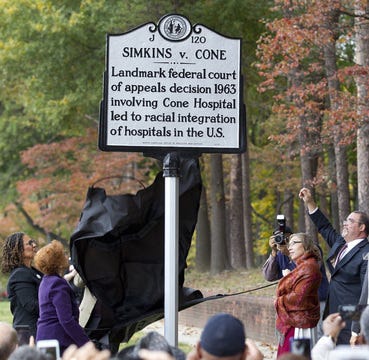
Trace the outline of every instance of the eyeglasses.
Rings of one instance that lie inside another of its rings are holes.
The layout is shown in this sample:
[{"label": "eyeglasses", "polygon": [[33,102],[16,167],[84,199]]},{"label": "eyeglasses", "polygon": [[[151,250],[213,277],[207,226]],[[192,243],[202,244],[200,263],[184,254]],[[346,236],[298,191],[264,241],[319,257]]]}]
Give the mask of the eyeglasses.
[{"label": "eyeglasses", "polygon": [[25,244],[32,246],[37,246],[37,242],[33,239],[31,239]]},{"label": "eyeglasses", "polygon": [[288,245],[288,246],[292,246],[299,243],[302,243],[302,241],[293,241],[293,240],[289,242]]},{"label": "eyeglasses", "polygon": [[343,221],[343,224],[349,224],[347,223],[354,224],[352,223],[363,224],[359,221],[357,221],[351,218],[347,218],[347,219]]}]

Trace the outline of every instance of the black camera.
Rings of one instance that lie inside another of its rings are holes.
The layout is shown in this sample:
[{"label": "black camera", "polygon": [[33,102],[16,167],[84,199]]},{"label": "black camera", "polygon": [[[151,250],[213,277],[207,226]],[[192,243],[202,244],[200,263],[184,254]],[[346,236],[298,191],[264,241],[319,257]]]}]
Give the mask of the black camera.
[{"label": "black camera", "polygon": [[278,229],[274,231],[273,236],[274,234],[274,242],[279,245],[285,245],[286,243],[286,238],[285,234],[286,228],[286,220],[284,215],[280,214],[278,216],[277,214],[277,219]]},{"label": "black camera", "polygon": [[338,307],[338,311],[341,317],[344,321],[350,320],[355,321],[359,321],[362,313],[367,306],[366,304],[360,304],[356,305],[339,305]]}]

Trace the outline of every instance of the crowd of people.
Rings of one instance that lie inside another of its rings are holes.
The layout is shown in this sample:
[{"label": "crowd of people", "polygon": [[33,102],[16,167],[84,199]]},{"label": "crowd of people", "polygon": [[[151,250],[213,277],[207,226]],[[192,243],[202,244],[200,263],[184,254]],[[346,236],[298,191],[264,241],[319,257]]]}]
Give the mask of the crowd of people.
[{"label": "crowd of people", "polygon": [[[153,331],[148,333],[138,340],[136,344],[124,348],[112,357],[108,350],[97,350],[92,342],[88,342],[82,346],[70,345],[64,352],[62,356],[62,360],[117,360],[121,359],[126,360],[220,360],[263,360],[263,355],[253,340],[247,338],[245,328],[242,321],[230,314],[224,313],[219,313],[209,318],[202,331],[196,345],[190,353],[186,354],[177,347],[171,346],[163,336],[157,332]],[[16,340],[17,337],[16,332],[9,324],[0,324],[0,360],[6,359],[13,360],[27,359],[40,360],[48,360],[47,355],[39,351],[36,347],[25,345],[17,347]]]},{"label": "crowd of people", "polygon": [[[292,343],[308,339],[312,359],[328,359],[329,351],[322,351],[327,349],[332,350],[337,345],[348,346],[362,344],[363,335],[362,331],[365,321],[369,321],[363,314],[361,322],[351,316],[342,317],[345,305],[354,309],[364,309],[368,301],[368,262],[369,244],[368,240],[369,226],[369,216],[362,211],[355,211],[349,214],[343,225],[341,234],[335,230],[327,218],[318,207],[309,188],[302,188],[299,193],[300,199],[304,202],[310,218],[319,233],[329,247],[326,263],[329,275],[329,281],[323,276],[326,275],[321,249],[318,243],[313,243],[308,234],[300,233],[295,235],[290,228],[284,234],[284,241],[275,241],[274,234],[270,239],[271,253],[263,267],[263,273],[266,280],[271,281],[280,279],[277,288],[275,303],[276,315],[276,331],[279,339],[277,359],[292,352]],[[319,298],[321,312],[318,317],[317,304]],[[331,329],[334,325],[336,329],[327,335],[327,328]],[[323,324],[319,332],[319,321]],[[316,268],[320,268],[320,277]],[[337,349],[342,351],[341,346]]]},{"label": "crowd of people", "polygon": [[[332,359],[344,359],[345,353],[364,353],[369,358],[369,306],[368,278],[369,230],[369,216],[359,210],[350,213],[344,223],[342,233],[337,232],[315,202],[310,188],[302,188],[298,195],[305,205],[311,220],[329,248],[327,260],[323,261],[323,251],[319,244],[307,233],[294,233],[287,227],[278,243],[274,234],[269,241],[272,251],[262,270],[267,281],[278,281],[275,297],[277,360],[309,359],[315,360]],[[203,330],[195,348],[188,355],[178,348],[169,345],[164,337],[153,331],[144,336],[134,345],[112,351],[98,347],[91,340],[85,327],[98,300],[84,287],[86,299],[76,298],[77,291],[72,286],[72,280],[81,280],[75,270],[71,268],[63,244],[55,240],[38,249],[36,241],[24,233],[18,232],[8,236],[3,246],[1,267],[3,273],[9,274],[7,289],[13,321],[12,325],[0,321],[0,360],[33,359],[50,359],[36,345],[45,340],[57,340],[61,359],[66,360],[90,359],[167,360],[263,360],[263,354],[252,340],[247,338],[243,322],[230,314],[222,313],[210,317]],[[20,343],[20,328],[27,326],[31,338],[27,344]],[[352,307],[356,317],[343,312],[344,305]],[[88,311],[80,316],[81,309],[85,312],[86,307]]]}]

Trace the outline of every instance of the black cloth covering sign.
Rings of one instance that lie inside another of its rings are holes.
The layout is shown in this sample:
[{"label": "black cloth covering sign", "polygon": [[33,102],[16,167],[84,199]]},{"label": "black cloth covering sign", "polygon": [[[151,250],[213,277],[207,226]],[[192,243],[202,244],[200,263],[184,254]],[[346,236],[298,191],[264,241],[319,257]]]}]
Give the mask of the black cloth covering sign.
[{"label": "black cloth covering sign", "polygon": [[[137,331],[164,316],[164,200],[165,182],[161,171],[156,177],[152,185],[135,193],[108,196],[103,188],[93,187],[88,188],[86,201],[78,224],[71,237],[70,246],[72,262],[90,290],[98,298],[101,320],[94,334],[98,338],[108,333],[110,342],[115,343],[126,342]],[[183,287],[186,261],[197,219],[202,185],[198,159],[181,159],[179,183],[179,256],[178,260],[179,282],[179,308],[184,309],[204,300],[200,291]]]}]

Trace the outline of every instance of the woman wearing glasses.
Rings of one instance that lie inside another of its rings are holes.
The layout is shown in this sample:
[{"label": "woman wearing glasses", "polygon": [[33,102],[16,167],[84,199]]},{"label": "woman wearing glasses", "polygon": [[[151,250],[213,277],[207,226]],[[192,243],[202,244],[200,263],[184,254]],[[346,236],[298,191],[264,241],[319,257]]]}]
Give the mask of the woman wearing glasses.
[{"label": "woman wearing glasses", "polygon": [[276,293],[275,307],[277,315],[276,318],[276,326],[279,337],[278,356],[286,352],[290,352],[290,339],[295,338],[309,338],[311,347],[316,341],[316,329],[320,316],[320,306],[318,294],[318,290],[322,277],[320,270],[320,252],[318,248],[314,243],[311,237],[304,233],[298,233],[290,235],[288,247],[291,259],[295,262],[296,267],[293,271],[284,271],[284,276],[279,282]]},{"label": "woman wearing glasses", "polygon": [[10,308],[13,315],[13,325],[15,328],[20,325],[29,325],[30,335],[36,336],[36,325],[39,314],[38,297],[38,290],[43,274],[32,266],[32,262],[37,251],[37,245],[35,240],[33,240],[27,235],[21,232],[16,232],[7,237],[4,244],[2,254],[2,261],[1,265],[3,273],[10,273],[7,288],[8,297],[10,301]]}]

